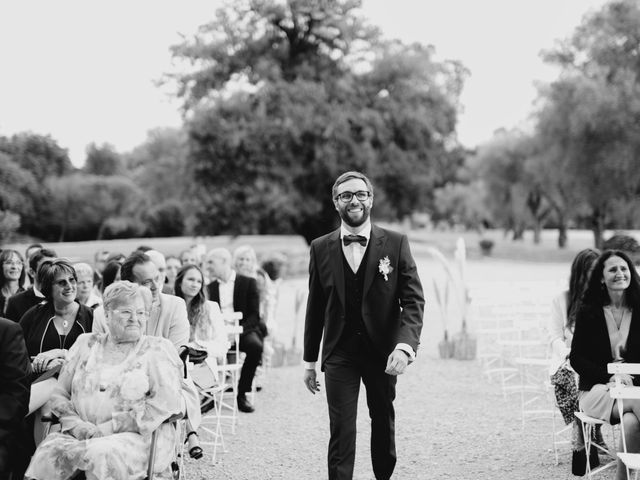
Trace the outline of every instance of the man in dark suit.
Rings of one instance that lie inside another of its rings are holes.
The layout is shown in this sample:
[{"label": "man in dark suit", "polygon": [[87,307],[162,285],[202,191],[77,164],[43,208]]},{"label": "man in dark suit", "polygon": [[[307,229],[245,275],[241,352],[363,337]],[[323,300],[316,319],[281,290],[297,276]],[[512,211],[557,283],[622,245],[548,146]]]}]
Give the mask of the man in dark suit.
[{"label": "man in dark suit", "polygon": [[239,349],[246,354],[238,383],[238,394],[237,401],[239,410],[248,413],[254,412],[254,408],[246,397],[246,393],[251,391],[252,384],[256,370],[261,360],[264,346],[263,339],[266,334],[266,328],[259,315],[259,293],[256,280],[253,278],[236,274],[231,265],[232,257],[229,251],[223,248],[217,248],[208,253],[206,259],[206,268],[210,277],[214,279],[207,287],[209,299],[218,303],[223,312],[241,311],[243,315],[240,325],[244,328],[240,338]]},{"label": "man in dark suit", "polygon": [[45,260],[54,260],[57,256],[56,252],[50,249],[42,248],[32,253],[28,260],[29,272],[29,277],[33,279],[32,287],[11,297],[7,301],[7,305],[5,317],[18,323],[25,312],[34,306],[45,300],[39,289],[36,278],[37,269]]},{"label": "man in dark suit", "polygon": [[30,379],[31,365],[20,325],[4,318],[0,318],[0,480],[12,478],[22,478],[29,460],[24,442],[25,417],[28,412],[30,393]]},{"label": "man in dark suit", "polygon": [[352,479],[355,459],[356,418],[360,381],[365,385],[371,422],[371,451],[373,470],[377,480],[390,479],[396,463],[394,428],[395,411],[393,405],[397,377],[415,357],[422,327],[424,304],[422,287],[406,236],[371,224],[370,213],[373,202],[373,188],[368,178],[359,172],[346,172],[335,181],[332,192],[334,205],[341,218],[341,228],[311,242],[309,274],[309,295],[307,305],[304,339],[305,386],[313,393],[319,391],[316,369],[321,340],[324,335],[320,369],[325,373],[326,391],[330,421],[330,437],[328,459],[329,480]]}]

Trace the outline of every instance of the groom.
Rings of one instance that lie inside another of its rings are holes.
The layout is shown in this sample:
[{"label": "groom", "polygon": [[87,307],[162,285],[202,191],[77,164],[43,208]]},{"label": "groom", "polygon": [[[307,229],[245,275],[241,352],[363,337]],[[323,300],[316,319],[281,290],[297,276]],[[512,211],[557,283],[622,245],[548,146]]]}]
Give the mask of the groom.
[{"label": "groom", "polygon": [[424,300],[421,284],[406,236],[371,224],[370,213],[373,203],[373,186],[363,173],[351,171],[343,174],[335,181],[332,191],[334,205],[341,218],[341,228],[313,241],[311,245],[309,272],[310,276],[304,338],[305,386],[314,394],[320,390],[316,375],[316,363],[318,359],[321,339],[324,335],[320,369],[325,373],[326,392],[330,421],[330,436],[328,458],[329,480],[352,479],[355,458],[356,418],[360,382],[364,382],[371,421],[371,454],[374,473],[377,480],[390,479],[396,463],[394,429],[394,406],[396,379],[415,358],[422,327]]}]

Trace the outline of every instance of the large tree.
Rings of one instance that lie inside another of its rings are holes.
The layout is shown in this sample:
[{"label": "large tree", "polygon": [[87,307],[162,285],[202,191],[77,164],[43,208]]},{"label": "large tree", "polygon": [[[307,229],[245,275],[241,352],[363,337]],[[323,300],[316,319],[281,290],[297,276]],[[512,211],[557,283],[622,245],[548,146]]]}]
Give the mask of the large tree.
[{"label": "large tree", "polygon": [[557,174],[564,179],[564,185],[580,195],[586,203],[596,246],[601,246],[604,227],[616,225],[619,204],[636,204],[640,187],[640,175],[636,160],[640,154],[640,140],[636,134],[637,126],[640,122],[640,5],[632,0],[620,0],[606,4],[602,9],[587,16],[571,37],[546,54],[546,59],[560,66],[562,71],[561,77],[543,92],[543,105],[539,116],[538,129],[549,148],[549,155],[558,160]]},{"label": "large tree", "polygon": [[197,213],[197,229],[203,233],[270,233],[296,231],[309,240],[331,229],[337,219],[329,195],[332,180],[345,169],[365,170],[376,183],[376,214],[398,219],[421,207],[426,208],[433,203],[432,189],[445,183],[462,159],[456,152],[455,129],[458,101],[465,71],[458,63],[434,61],[432,48],[381,41],[378,30],[368,25],[359,15],[360,1],[265,0],[233,2],[218,11],[214,21],[202,27],[195,37],[174,48],[174,55],[196,66],[191,72],[177,76],[188,120],[189,148],[189,168],[202,201]]}]

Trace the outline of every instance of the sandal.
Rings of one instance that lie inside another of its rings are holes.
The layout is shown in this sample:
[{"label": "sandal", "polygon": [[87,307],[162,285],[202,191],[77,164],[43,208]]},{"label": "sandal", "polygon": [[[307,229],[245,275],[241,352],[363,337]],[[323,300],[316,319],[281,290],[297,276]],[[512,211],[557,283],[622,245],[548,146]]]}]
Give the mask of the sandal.
[{"label": "sandal", "polygon": [[[203,450],[202,449],[199,445],[195,445],[189,449],[189,453],[190,457],[194,459],[198,459],[202,458],[203,454]],[[198,436],[196,431],[192,431],[188,433],[187,432],[187,437],[185,441],[186,444],[189,440],[190,435],[195,435],[197,440]]]}]

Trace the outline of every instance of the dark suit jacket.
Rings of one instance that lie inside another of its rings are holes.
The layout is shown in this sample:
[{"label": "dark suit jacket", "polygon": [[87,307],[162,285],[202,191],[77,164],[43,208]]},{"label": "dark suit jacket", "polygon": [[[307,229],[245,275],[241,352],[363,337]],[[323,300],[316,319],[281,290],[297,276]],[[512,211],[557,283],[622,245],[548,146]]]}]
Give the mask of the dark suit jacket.
[{"label": "dark suit jacket", "polygon": [[[235,311],[240,311],[244,314],[240,324],[243,328],[243,335],[253,331],[257,332],[263,337],[264,331],[260,324],[259,307],[260,298],[256,280],[253,278],[237,274],[234,284],[233,301],[233,306]],[[209,300],[214,301],[220,304],[219,285],[219,281],[215,280],[207,285],[207,289]]]},{"label": "dark suit jacket", "polygon": [[[613,361],[610,344],[610,340],[602,307],[600,306],[586,304],[581,307],[577,315],[570,355],[570,361],[572,368],[579,374],[579,390],[588,391],[596,384],[605,384],[609,382],[611,376],[607,371],[607,364]],[[640,363],[640,313],[637,309],[632,312],[632,318],[624,356],[625,362]],[[633,383],[640,386],[640,380],[637,375]]]},{"label": "dark suit jacket", "polygon": [[7,309],[5,315],[9,319],[19,323],[22,316],[32,307],[44,301],[44,298],[36,296],[33,290],[33,287],[28,289],[13,296],[8,299]]},{"label": "dark suit jacket", "polygon": [[12,455],[11,450],[15,445],[23,420],[28,411],[28,407],[30,395],[30,362],[23,336],[21,327],[16,323],[0,317],[0,472],[6,471],[12,462]]},{"label": "dark suit jacket", "polygon": [[[362,317],[369,337],[378,352],[387,357],[399,342],[408,344],[417,352],[422,327],[424,308],[424,298],[420,279],[405,235],[372,225],[363,289]],[[322,356],[322,367],[341,337],[345,321],[345,299],[344,264],[339,228],[331,233],[314,240],[311,244],[309,274],[309,295],[307,305],[304,339],[304,361],[317,362],[320,342],[324,333]],[[391,269],[387,281],[379,270],[380,260],[389,258]]]}]

